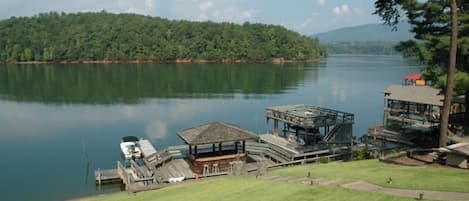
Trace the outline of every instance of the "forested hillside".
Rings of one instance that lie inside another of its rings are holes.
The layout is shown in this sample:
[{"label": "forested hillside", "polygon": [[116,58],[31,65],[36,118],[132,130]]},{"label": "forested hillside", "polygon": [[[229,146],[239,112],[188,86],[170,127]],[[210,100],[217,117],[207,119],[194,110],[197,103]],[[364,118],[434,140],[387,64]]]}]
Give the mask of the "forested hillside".
[{"label": "forested hillside", "polygon": [[410,31],[410,24],[406,22],[402,21],[396,25],[396,30],[392,32],[392,28],[385,25],[379,23],[375,24],[369,24],[351,27],[341,28],[322,33],[315,34],[312,36],[318,38],[322,42],[326,43],[337,42],[359,42],[379,41],[396,42],[409,40],[414,37]]},{"label": "forested hillside", "polygon": [[325,56],[326,52],[325,48],[321,47],[317,39],[312,39],[279,26],[270,25],[245,23],[241,25],[230,23],[198,22],[168,20],[156,17],[152,17],[133,14],[112,14],[104,12],[96,13],[83,13],[69,14],[52,12],[39,14],[32,17],[14,17],[0,22],[0,61],[5,62],[37,61],[56,62],[107,61],[111,62],[130,61],[145,61],[166,62],[200,60],[221,62],[238,61],[252,62],[257,61],[270,61],[275,58],[283,58],[287,60],[307,60]]},{"label": "forested hillside", "polygon": [[328,53],[335,54],[372,54],[387,55],[400,54],[395,48],[397,44],[396,42],[388,41],[354,41],[352,42],[331,42],[326,44]]}]

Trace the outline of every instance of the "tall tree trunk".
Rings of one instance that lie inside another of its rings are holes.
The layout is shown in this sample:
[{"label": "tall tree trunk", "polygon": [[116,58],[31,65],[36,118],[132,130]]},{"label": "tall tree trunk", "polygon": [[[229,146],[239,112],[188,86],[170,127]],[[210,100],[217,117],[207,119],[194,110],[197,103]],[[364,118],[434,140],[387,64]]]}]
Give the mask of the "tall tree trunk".
[{"label": "tall tree trunk", "polygon": [[465,106],[464,104],[465,108],[464,121],[463,125],[464,123],[464,131],[465,135],[469,135],[469,90],[466,90],[465,95]]},{"label": "tall tree trunk", "polygon": [[453,95],[454,78],[456,69],[456,57],[457,49],[458,29],[457,0],[451,0],[451,39],[449,60],[449,64],[447,76],[447,80],[443,108],[440,124],[440,130],[439,147],[445,147],[447,143],[447,138],[449,119],[449,115],[451,103]]}]

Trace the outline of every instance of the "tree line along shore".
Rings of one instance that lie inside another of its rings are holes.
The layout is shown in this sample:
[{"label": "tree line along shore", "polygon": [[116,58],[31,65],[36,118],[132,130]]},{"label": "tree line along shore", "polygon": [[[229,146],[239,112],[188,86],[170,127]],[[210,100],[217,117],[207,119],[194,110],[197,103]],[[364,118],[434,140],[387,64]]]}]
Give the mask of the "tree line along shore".
[{"label": "tree line along shore", "polygon": [[102,11],[100,12],[72,13],[68,14],[55,12],[43,13],[30,17],[13,17],[0,21],[0,62],[7,63],[40,63],[44,62],[55,63],[143,63],[155,62],[166,63],[234,63],[267,62],[279,63],[307,61],[328,56],[326,48],[321,45],[318,40],[300,34],[280,26],[245,22],[244,24],[205,22],[197,22],[181,20],[169,20],[157,17],[153,17],[134,14],[113,14]]}]

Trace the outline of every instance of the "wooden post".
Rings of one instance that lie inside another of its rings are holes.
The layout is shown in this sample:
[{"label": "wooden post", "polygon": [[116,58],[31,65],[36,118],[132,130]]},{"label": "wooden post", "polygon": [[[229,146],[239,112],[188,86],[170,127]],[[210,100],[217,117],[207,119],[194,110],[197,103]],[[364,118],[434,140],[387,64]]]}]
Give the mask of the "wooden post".
[{"label": "wooden post", "polygon": [[101,185],[101,172],[99,167],[98,170],[98,184]]},{"label": "wooden post", "polygon": [[235,153],[238,153],[238,143],[240,143],[236,141],[235,144]]},{"label": "wooden post", "polygon": [[192,147],[193,146],[189,145],[189,154],[192,155]]},{"label": "wooden post", "polygon": [[465,95],[465,102],[464,106],[465,110],[464,115],[464,123],[462,124],[464,124],[463,128],[464,126],[464,131],[465,135],[469,135],[469,90],[466,90]]},{"label": "wooden post", "polygon": [[212,144],[212,152],[213,152],[217,151],[215,149],[215,144]]},{"label": "wooden post", "polygon": [[219,143],[219,153],[221,156],[222,152],[222,143]]},{"label": "wooden post", "polygon": [[278,120],[276,119],[274,119],[274,131],[273,131],[275,136],[278,136]]},{"label": "wooden post", "polygon": [[196,144],[194,148],[195,150],[194,149],[195,154],[195,158],[198,157],[198,147]]},{"label": "wooden post", "polygon": [[245,145],[245,140],[243,140],[242,143],[242,152],[245,153],[246,151],[246,145],[245,147],[246,143]]}]

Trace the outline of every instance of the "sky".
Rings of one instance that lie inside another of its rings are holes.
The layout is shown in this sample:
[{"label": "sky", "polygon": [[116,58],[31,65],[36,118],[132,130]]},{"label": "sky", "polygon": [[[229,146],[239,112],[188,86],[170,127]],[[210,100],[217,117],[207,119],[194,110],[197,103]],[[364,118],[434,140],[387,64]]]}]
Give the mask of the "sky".
[{"label": "sky", "polygon": [[374,11],[374,0],[74,0],[0,0],[0,19],[5,19],[14,16],[32,16],[39,13],[53,11],[70,13],[75,12],[98,11],[104,10],[113,13],[134,13],[171,19],[181,19],[195,21],[206,21],[242,23],[248,21],[254,23],[262,23],[280,25],[300,33],[306,35],[328,31],[339,28],[374,23],[380,23],[378,16],[370,14]]}]

